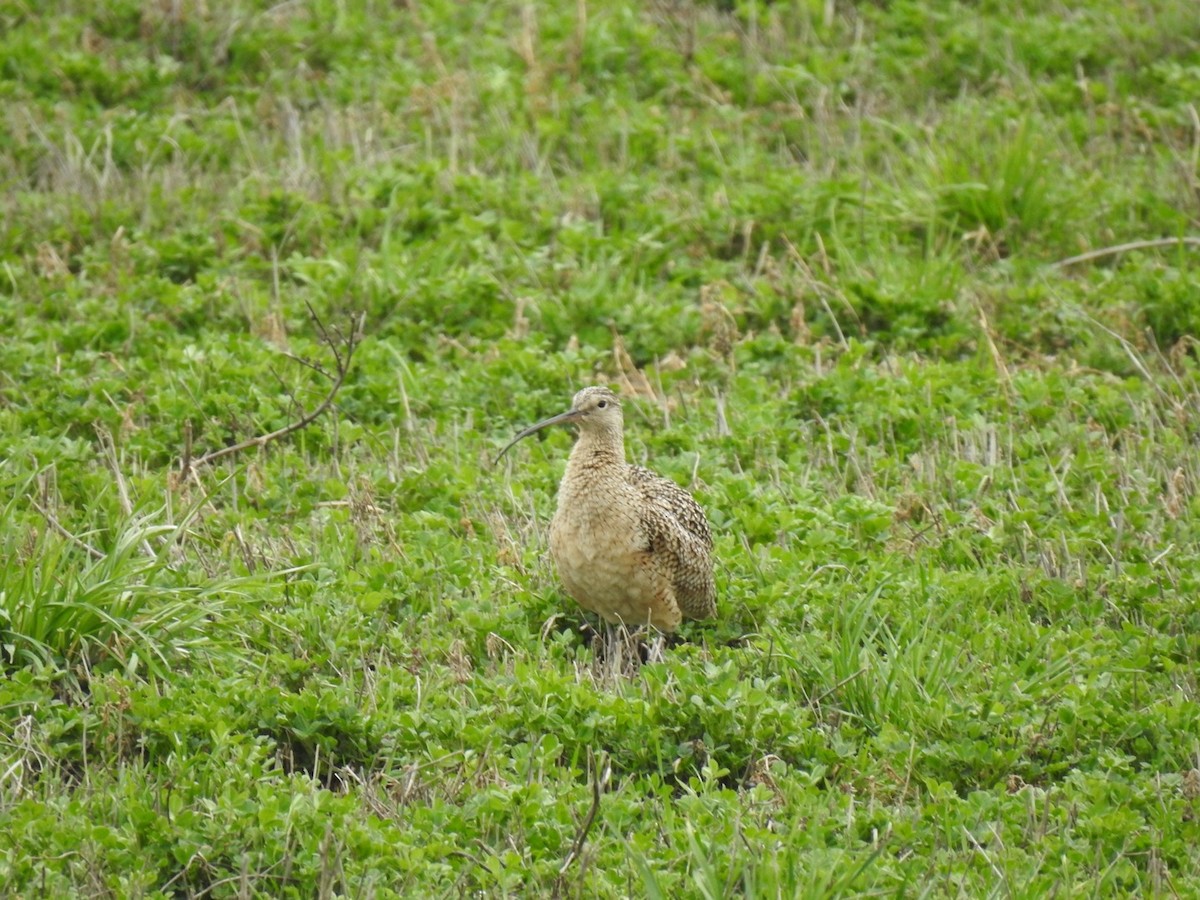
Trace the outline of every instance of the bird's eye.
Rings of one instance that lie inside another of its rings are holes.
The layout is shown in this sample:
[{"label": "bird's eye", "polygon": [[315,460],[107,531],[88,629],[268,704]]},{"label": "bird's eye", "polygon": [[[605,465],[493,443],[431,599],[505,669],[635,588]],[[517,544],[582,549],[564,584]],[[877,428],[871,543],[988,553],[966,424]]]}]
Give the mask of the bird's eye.
[{"label": "bird's eye", "polygon": [[606,400],[602,400],[597,403],[597,408],[602,409],[606,408],[608,404]]}]

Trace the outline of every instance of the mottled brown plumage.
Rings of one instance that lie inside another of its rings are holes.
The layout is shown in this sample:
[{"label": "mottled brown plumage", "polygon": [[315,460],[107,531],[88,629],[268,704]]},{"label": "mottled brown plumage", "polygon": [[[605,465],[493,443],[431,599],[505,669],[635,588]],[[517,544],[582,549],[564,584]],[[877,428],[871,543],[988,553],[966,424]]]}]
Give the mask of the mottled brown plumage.
[{"label": "mottled brown plumage", "polygon": [[558,491],[558,505],[550,527],[550,552],[567,593],[583,606],[611,623],[632,626],[649,624],[669,633],[685,618],[703,619],[716,615],[711,532],[703,510],[684,489],[648,470],[625,463],[622,413],[618,397],[606,387],[587,387],[575,394],[571,410],[524,429],[502,452],[535,431],[553,424],[575,423],[580,431]]}]

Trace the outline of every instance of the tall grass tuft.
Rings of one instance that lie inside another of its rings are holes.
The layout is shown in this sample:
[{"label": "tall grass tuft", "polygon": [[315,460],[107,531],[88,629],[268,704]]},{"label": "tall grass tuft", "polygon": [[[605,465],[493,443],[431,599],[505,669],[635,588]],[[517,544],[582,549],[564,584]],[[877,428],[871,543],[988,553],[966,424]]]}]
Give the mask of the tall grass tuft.
[{"label": "tall grass tuft", "polygon": [[175,667],[203,653],[230,653],[235,649],[224,630],[219,644],[207,627],[235,603],[242,606],[248,599],[245,578],[188,583],[186,575],[170,565],[168,555],[180,526],[156,522],[157,513],[134,515],[117,534],[110,549],[93,557],[94,549],[47,530],[29,540],[19,541],[15,529],[4,533],[0,554],[10,561],[0,572],[0,648],[4,667],[48,667],[77,675],[114,667],[136,677],[161,678]]}]

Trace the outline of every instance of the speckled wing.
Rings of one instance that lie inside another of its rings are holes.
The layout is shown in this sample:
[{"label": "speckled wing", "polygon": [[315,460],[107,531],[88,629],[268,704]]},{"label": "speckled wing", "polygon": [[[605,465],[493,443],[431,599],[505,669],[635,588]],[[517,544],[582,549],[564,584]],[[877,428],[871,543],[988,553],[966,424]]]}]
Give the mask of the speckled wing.
[{"label": "speckled wing", "polygon": [[716,595],[711,554],[713,543],[711,531],[704,511],[688,492],[673,482],[641,467],[627,466],[628,482],[637,489],[643,500],[639,507],[640,524],[649,542],[648,550],[653,554],[660,555],[669,571],[681,612],[688,618],[702,619],[712,617],[716,611]]}]

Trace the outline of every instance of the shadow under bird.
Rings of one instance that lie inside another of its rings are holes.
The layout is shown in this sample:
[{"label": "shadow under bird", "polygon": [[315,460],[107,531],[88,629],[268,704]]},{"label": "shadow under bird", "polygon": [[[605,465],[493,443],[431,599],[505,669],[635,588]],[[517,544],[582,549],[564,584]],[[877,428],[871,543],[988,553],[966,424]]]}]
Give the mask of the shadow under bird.
[{"label": "shadow under bird", "polygon": [[648,624],[668,633],[675,630],[682,618],[703,619],[716,615],[712,533],[703,510],[687,491],[668,479],[625,461],[622,411],[618,395],[605,387],[587,387],[576,393],[570,409],[525,428],[501,451],[496,462],[521,439],[552,425],[575,424],[579,433],[558,491],[557,508],[550,526],[549,549],[566,592],[584,608],[612,623],[632,627]]}]

